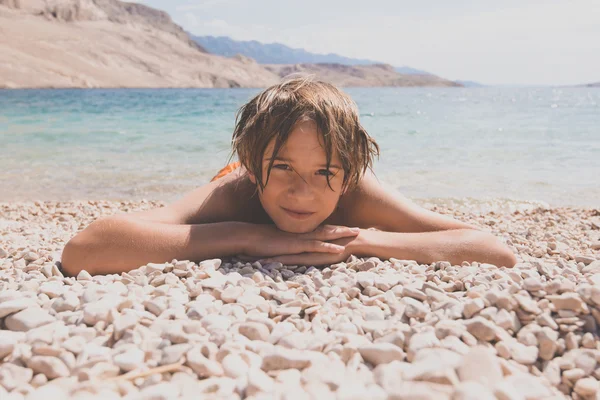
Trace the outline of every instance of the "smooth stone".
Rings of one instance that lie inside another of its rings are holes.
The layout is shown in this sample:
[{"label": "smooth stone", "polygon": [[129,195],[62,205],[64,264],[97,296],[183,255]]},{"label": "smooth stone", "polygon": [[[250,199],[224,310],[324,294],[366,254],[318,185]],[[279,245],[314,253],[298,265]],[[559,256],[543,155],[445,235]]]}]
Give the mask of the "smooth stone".
[{"label": "smooth stone", "polygon": [[452,400],[496,400],[496,398],[492,392],[485,386],[479,382],[475,381],[466,381],[458,384],[455,388],[455,390],[452,396]]},{"label": "smooth stone", "polygon": [[373,369],[373,377],[376,383],[384,389],[384,390],[389,392],[396,384],[399,380],[403,380],[404,374],[412,369],[412,364],[406,362],[394,361],[387,364],[381,364]]},{"label": "smooth stone", "polygon": [[385,318],[385,314],[383,310],[379,307],[375,306],[366,306],[362,309],[365,321],[377,321],[384,320]]},{"label": "smooth stone", "polygon": [[114,328],[114,332],[117,339],[121,337],[126,330],[132,329],[136,326],[139,321],[139,316],[133,313],[126,312],[120,315],[114,320],[113,324]]},{"label": "smooth stone", "polygon": [[5,318],[5,324],[8,329],[14,331],[28,331],[35,328],[54,322],[56,319],[45,310],[36,306],[36,307],[27,308],[15,314],[13,314]]},{"label": "smooth stone", "polygon": [[277,341],[277,345],[289,348],[302,350],[310,348],[312,344],[316,343],[314,336],[311,334],[303,332],[293,332],[289,334],[282,337]]},{"label": "smooth stone", "polygon": [[145,387],[136,395],[132,398],[139,399],[166,400],[174,399],[175,398],[179,398],[180,389],[176,385],[169,382],[161,382],[156,384]]},{"label": "smooth stone", "polygon": [[378,276],[378,275],[372,272],[365,271],[357,272],[355,276],[357,283],[361,285],[363,289],[366,289],[367,287],[374,286],[375,282],[375,280]]},{"label": "smooth stone", "polygon": [[43,374],[49,379],[53,379],[61,377],[68,377],[70,374],[69,368],[65,364],[63,361],[56,357],[48,356],[32,356],[27,362],[27,366],[33,370],[34,372]]},{"label": "smooth stone", "polygon": [[93,279],[91,275],[88,271],[84,270],[81,270],[76,277],[77,281],[90,281]]},{"label": "smooth stone", "polygon": [[65,293],[66,288],[61,282],[55,281],[50,282],[45,282],[41,284],[39,288],[39,292],[47,295],[50,299],[58,297]]},{"label": "smooth stone", "polygon": [[0,387],[4,387],[6,390],[11,391],[17,387],[19,387],[29,383],[32,379],[33,375],[32,369],[23,367],[10,363],[4,363],[0,365]]},{"label": "smooth stone", "polygon": [[180,343],[182,344],[177,344],[166,347],[163,349],[163,353],[159,365],[164,365],[177,363],[183,361],[185,358],[185,354],[191,349],[191,345],[187,343]]},{"label": "smooth stone", "polygon": [[366,361],[375,366],[389,363],[393,361],[403,361],[406,357],[406,355],[402,349],[394,344],[390,343],[381,342],[358,347],[357,349],[365,361]]},{"label": "smooth stone", "polygon": [[422,302],[414,299],[410,297],[405,297],[401,299],[401,303],[404,303],[406,307],[404,312],[407,317],[412,318],[423,318],[430,312],[428,307]]},{"label": "smooth stone", "polygon": [[35,261],[40,258],[38,254],[34,252],[30,251],[23,255],[23,259],[28,262],[32,262]]},{"label": "smooth stone", "polygon": [[471,348],[457,337],[453,336],[448,336],[440,341],[440,347],[447,349],[459,354],[464,355],[468,354]]},{"label": "smooth stone", "polygon": [[412,362],[412,367],[403,373],[403,379],[436,383],[455,386],[460,382],[454,369],[460,364],[461,356],[448,350],[442,349],[425,349],[420,351]]},{"label": "smooth stone", "polygon": [[12,353],[16,345],[20,342],[25,338],[25,334],[22,332],[4,331],[0,331],[0,360],[1,360],[8,355]]},{"label": "smooth stone", "polygon": [[140,368],[144,366],[145,352],[140,349],[136,348],[132,348],[122,353],[118,354],[113,357],[113,363],[124,371],[131,371],[137,368]]},{"label": "smooth stone", "polygon": [[580,262],[586,265],[588,265],[596,261],[596,258],[591,256],[580,255],[575,257],[575,261],[578,263],[580,263]]},{"label": "smooth stone", "polygon": [[526,399],[537,399],[546,398],[552,396],[552,390],[547,386],[544,383],[540,378],[527,374],[516,374],[507,376],[495,389],[495,393],[497,397],[502,398],[496,388],[507,387],[511,388]]},{"label": "smooth stone", "polygon": [[58,298],[53,302],[52,307],[57,313],[65,311],[76,311],[80,306],[80,299],[75,293],[67,291]]},{"label": "smooth stone", "polygon": [[474,336],[479,340],[488,342],[492,340],[496,337],[496,329],[495,324],[482,317],[479,316],[472,319],[464,321],[464,323],[467,328],[468,332]]},{"label": "smooth stone", "polygon": [[241,287],[237,286],[228,286],[222,293],[221,291],[220,299],[225,303],[235,303],[239,297],[243,295],[244,291],[245,290]]},{"label": "smooth stone", "polygon": [[593,273],[600,273],[600,260],[596,260],[598,261],[594,261],[583,268],[581,272],[584,274]]},{"label": "smooth stone", "polygon": [[237,354],[232,353],[225,356],[221,362],[224,371],[224,375],[235,379],[241,376],[245,376],[249,369],[248,365],[241,356]]},{"label": "smooth stone", "polygon": [[527,346],[515,340],[508,341],[502,341],[504,342],[508,342],[507,345],[512,359],[521,364],[527,365],[534,364],[537,360],[539,351],[536,346]]},{"label": "smooth stone", "polygon": [[467,301],[463,309],[463,314],[465,318],[469,319],[474,315],[485,308],[485,304],[483,299],[481,298],[475,298],[477,299],[472,299]]},{"label": "smooth stone", "polygon": [[84,305],[83,310],[83,321],[89,326],[93,326],[102,321],[107,322],[110,310],[113,308],[113,304],[106,300],[99,300],[97,301],[88,303]]},{"label": "smooth stone", "polygon": [[580,379],[575,383],[574,390],[578,395],[586,397],[589,396],[593,396],[597,394],[599,387],[599,383],[594,377],[590,377]]},{"label": "smooth stone", "polygon": [[419,351],[426,348],[440,347],[441,345],[440,341],[433,330],[428,331],[416,333],[412,335],[408,344],[408,351],[409,361],[413,359],[415,354]]},{"label": "smooth stone", "polygon": [[270,393],[273,391],[275,383],[274,379],[272,378],[266,373],[260,369],[251,369],[248,373],[248,379],[246,389],[246,396],[254,396],[260,393]]},{"label": "smooth stone", "polygon": [[262,362],[261,369],[266,372],[273,370],[281,370],[292,369],[301,370],[311,365],[315,361],[319,361],[314,357],[317,355],[325,357],[322,353],[318,353],[311,351],[306,351],[276,347],[273,353],[265,355]]},{"label": "smooth stone", "polygon": [[78,336],[73,336],[65,340],[61,345],[61,347],[70,352],[77,355],[83,351],[88,341],[84,337]]},{"label": "smooth stone", "polygon": [[559,295],[549,295],[545,297],[553,303],[557,310],[566,310],[578,312],[584,309],[584,303],[579,294],[570,292]]},{"label": "smooth stone", "polygon": [[186,365],[192,369],[198,376],[200,378],[223,376],[224,372],[222,366],[217,361],[206,358],[202,353],[200,347],[196,346],[188,351],[186,354]]},{"label": "smooth stone", "polygon": [[[60,399],[66,399],[70,397],[67,389],[62,387],[58,384],[47,384],[40,387],[31,392],[27,395],[26,400],[37,400]],[[7,400],[11,400],[9,397]]]},{"label": "smooth stone", "polygon": [[240,324],[238,328],[238,332],[246,337],[251,340],[256,340],[267,341],[271,333],[266,325],[262,323],[258,322],[245,322]]},{"label": "smooth stone", "polygon": [[496,357],[491,350],[481,346],[472,347],[467,355],[463,357],[462,362],[457,371],[461,381],[476,381],[487,387],[491,387],[502,380],[503,376],[501,365]]},{"label": "smooth stone", "polygon": [[21,311],[27,308],[37,306],[37,302],[30,298],[26,297],[18,298],[2,302],[0,302],[0,318],[4,318],[8,315]]}]

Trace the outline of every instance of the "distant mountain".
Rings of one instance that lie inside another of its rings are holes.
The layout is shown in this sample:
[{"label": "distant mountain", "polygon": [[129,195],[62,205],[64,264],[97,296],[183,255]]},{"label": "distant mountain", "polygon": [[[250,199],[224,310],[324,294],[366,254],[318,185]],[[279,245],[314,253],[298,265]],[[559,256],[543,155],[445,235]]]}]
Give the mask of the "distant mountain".
[{"label": "distant mountain", "polygon": [[[190,34],[190,37],[197,43],[211,53],[233,58],[237,53],[251,58],[262,64],[303,64],[307,63],[318,64],[322,63],[331,64],[354,65],[362,65],[381,64],[381,62],[372,60],[351,58],[331,53],[327,54],[319,54],[308,52],[304,49],[292,48],[279,43],[273,43],[267,44],[256,41],[237,41],[227,37],[221,36],[217,37],[211,36],[195,36]],[[429,72],[420,70],[406,66],[395,67],[396,71],[402,74],[430,75]]]},{"label": "distant mountain", "polygon": [[415,75],[433,75],[432,73],[422,70],[421,70],[406,66],[401,66],[403,67],[395,67],[396,71],[402,74]]},{"label": "distant mountain", "polygon": [[484,87],[487,86],[478,82],[466,80],[456,80],[455,82],[459,83],[460,84],[465,87]]},{"label": "distant mountain", "polygon": [[600,87],[600,82],[595,82],[597,83],[590,83],[583,86],[587,87]]},{"label": "distant mountain", "polygon": [[413,87],[417,86],[440,87],[457,87],[462,85],[433,75],[402,74],[398,73],[393,66],[385,64],[359,65],[348,65],[329,63],[304,63],[302,64],[269,64],[263,65],[269,70],[282,77],[295,73],[306,74],[314,74],[321,79],[343,87],[384,87],[388,86],[399,87]]}]

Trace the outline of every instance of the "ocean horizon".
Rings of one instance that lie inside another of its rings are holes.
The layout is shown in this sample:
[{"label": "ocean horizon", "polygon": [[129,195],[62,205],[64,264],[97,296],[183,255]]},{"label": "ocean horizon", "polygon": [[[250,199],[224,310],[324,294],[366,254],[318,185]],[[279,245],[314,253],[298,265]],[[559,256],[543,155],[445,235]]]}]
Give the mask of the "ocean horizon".
[{"label": "ocean horizon", "polygon": [[[408,197],[423,202],[463,204],[546,204],[553,206],[600,207],[600,90],[596,88],[524,88],[486,87],[482,88],[343,88],[358,104],[361,122],[381,146],[381,158],[375,162],[374,171],[383,184],[392,186]],[[134,200],[145,199],[171,201],[204,184],[228,161],[236,110],[261,89],[23,89],[0,91],[0,202],[47,200]]]}]

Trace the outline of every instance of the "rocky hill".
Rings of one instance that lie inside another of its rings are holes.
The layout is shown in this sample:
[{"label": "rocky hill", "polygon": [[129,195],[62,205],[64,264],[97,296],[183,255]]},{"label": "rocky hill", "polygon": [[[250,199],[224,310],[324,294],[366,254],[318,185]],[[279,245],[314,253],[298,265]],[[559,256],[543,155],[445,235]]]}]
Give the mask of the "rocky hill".
[{"label": "rocky hill", "polygon": [[300,64],[290,65],[272,64],[265,67],[281,77],[294,73],[302,73],[315,74],[324,80],[329,81],[339,86],[363,87],[380,86],[396,86],[400,87],[421,86],[458,87],[463,85],[432,75],[402,74],[397,72],[393,66],[385,64],[377,64],[364,66],[360,65],[324,64]]},{"label": "rocky hill", "polygon": [[454,83],[431,75],[400,74],[389,65],[372,65],[348,66],[335,63],[311,64],[263,65],[244,55],[227,57],[210,53],[190,38],[182,28],[174,23],[167,13],[144,5],[113,0],[0,0],[0,88],[114,88],[215,87],[265,87],[277,82],[288,73],[310,73],[340,86],[458,86]]},{"label": "rocky hill", "polygon": [[10,88],[105,87],[263,87],[278,81],[279,77],[247,58],[228,58],[210,54],[192,40],[178,25],[174,24],[167,13],[139,4],[121,2],[116,0],[0,0],[0,87]]}]

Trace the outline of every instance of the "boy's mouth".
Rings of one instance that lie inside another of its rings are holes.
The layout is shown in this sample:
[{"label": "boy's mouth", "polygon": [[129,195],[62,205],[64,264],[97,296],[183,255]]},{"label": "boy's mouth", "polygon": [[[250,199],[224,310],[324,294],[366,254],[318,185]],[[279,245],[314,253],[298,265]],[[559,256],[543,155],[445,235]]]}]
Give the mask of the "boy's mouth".
[{"label": "boy's mouth", "polygon": [[313,212],[309,212],[302,210],[292,210],[282,207],[281,207],[286,213],[287,214],[292,217],[298,219],[306,219],[313,215],[315,213]]}]

